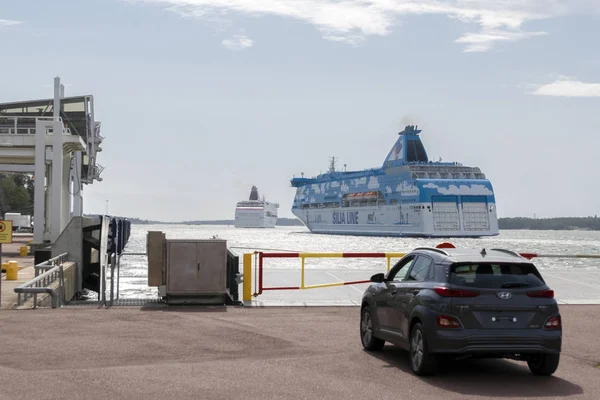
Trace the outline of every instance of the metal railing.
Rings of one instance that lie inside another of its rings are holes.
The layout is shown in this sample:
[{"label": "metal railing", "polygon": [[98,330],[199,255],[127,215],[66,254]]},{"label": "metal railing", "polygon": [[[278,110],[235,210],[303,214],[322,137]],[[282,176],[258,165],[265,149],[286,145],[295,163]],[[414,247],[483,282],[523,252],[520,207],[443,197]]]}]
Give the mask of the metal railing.
[{"label": "metal railing", "polygon": [[[35,278],[13,289],[18,295],[18,306],[20,306],[33,296],[34,302],[33,308],[37,308],[37,294],[49,294],[51,297],[51,307],[56,308],[65,303],[65,288],[63,264],[66,260],[68,253],[63,253],[59,255],[34,266],[35,274]],[[58,287],[49,287],[59,280]]]},{"label": "metal railing", "polygon": [[[147,256],[147,253],[133,252],[123,252],[120,254],[112,253],[109,258],[112,260],[110,268],[111,272],[110,279],[110,291],[109,306],[112,306],[114,304],[114,300],[119,300],[120,269],[120,261],[123,256]],[[116,270],[116,293],[114,287],[115,285],[115,268]],[[104,301],[105,306],[107,301]]]}]

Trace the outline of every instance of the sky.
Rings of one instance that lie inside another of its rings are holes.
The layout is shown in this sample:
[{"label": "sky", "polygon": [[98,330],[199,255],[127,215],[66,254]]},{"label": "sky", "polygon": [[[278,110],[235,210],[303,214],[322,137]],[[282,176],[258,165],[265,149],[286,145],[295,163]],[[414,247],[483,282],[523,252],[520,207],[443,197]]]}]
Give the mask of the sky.
[{"label": "sky", "polygon": [[101,121],[104,140],[98,162],[105,167],[101,181],[84,187],[84,213],[105,213],[108,201],[108,214],[164,221],[233,219],[236,201],[247,199],[254,184],[263,196],[280,204],[279,217],[292,217],[291,206],[295,191],[288,182],[295,176],[313,176],[326,171],[331,155],[349,170],[379,167],[405,124],[417,124],[430,157],[480,167],[494,186],[499,217],[591,216],[600,212],[600,151],[600,0],[345,0],[87,0],[21,1],[0,0],[0,44],[2,48],[0,102],[53,97],[53,77],[60,76],[67,96],[93,94],[97,121]]}]

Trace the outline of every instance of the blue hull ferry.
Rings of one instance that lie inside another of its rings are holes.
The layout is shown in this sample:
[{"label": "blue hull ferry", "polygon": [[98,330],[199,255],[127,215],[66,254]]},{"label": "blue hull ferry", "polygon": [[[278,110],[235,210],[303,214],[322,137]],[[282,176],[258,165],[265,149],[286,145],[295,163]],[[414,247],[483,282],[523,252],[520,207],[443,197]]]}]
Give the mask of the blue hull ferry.
[{"label": "blue hull ferry", "polygon": [[428,237],[478,237],[499,235],[494,193],[492,185],[478,167],[469,167],[456,162],[430,161],[419,134],[421,130],[409,124],[400,134],[381,167],[357,171],[336,171],[333,157],[328,172],[312,178],[292,178],[291,185],[297,188],[291,211],[314,233],[357,235]]}]

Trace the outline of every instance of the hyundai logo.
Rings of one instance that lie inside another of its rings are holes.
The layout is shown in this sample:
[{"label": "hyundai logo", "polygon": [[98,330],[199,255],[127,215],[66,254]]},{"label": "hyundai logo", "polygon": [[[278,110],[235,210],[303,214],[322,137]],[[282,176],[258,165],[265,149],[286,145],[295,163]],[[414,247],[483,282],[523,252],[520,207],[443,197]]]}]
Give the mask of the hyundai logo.
[{"label": "hyundai logo", "polygon": [[502,299],[506,300],[511,298],[512,296],[513,295],[509,292],[500,292],[496,295],[501,299]]}]

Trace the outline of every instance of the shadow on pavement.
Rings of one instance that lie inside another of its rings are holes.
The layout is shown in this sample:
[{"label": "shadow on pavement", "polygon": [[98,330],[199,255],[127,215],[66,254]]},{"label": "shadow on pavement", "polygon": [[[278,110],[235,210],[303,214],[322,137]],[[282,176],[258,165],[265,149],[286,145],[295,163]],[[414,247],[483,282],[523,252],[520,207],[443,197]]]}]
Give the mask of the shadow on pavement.
[{"label": "shadow on pavement", "polygon": [[[435,376],[418,378],[441,389],[467,395],[476,395],[490,397],[558,397],[583,394],[583,389],[579,386],[556,376],[544,377],[535,376],[531,374],[525,362],[516,362],[499,359],[483,360],[446,361],[440,364],[438,372]],[[386,345],[382,351],[367,353],[389,364],[386,368],[397,368],[406,373],[413,375],[409,362],[408,352],[395,346]]]}]

